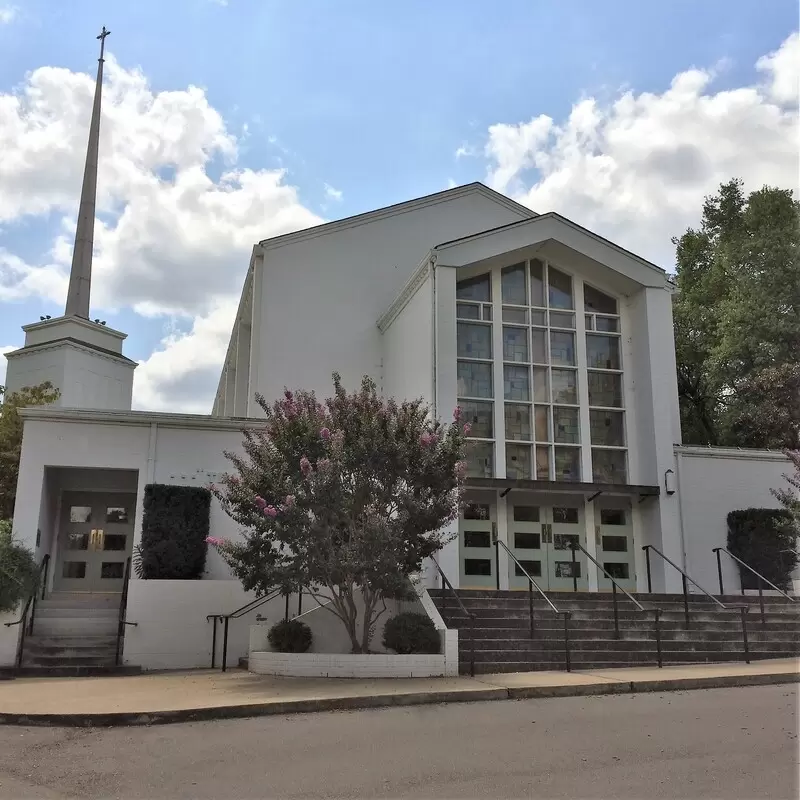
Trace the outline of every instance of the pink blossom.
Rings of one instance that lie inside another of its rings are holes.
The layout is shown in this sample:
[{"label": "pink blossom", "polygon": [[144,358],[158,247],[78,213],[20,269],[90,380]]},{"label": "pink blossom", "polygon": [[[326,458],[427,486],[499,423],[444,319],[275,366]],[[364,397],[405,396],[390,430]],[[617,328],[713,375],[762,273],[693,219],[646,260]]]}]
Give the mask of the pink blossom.
[{"label": "pink blossom", "polygon": [[472,427],[471,423],[466,423],[463,427],[463,431],[464,435],[469,436],[471,432],[472,428]]},{"label": "pink blossom", "polygon": [[423,446],[427,446],[431,444],[432,439],[431,434],[426,432],[420,436],[420,442]]},{"label": "pink blossom", "polygon": [[300,466],[301,472],[304,477],[308,477],[312,471],[312,467],[309,459],[305,456],[303,456],[300,461]]},{"label": "pink blossom", "polygon": [[296,500],[295,495],[291,494],[286,496],[284,503],[286,508],[291,508],[295,506]]},{"label": "pink blossom", "polygon": [[322,458],[317,461],[317,470],[322,474],[326,474],[330,471],[331,465],[331,461],[326,458]]},{"label": "pink blossom", "polygon": [[239,485],[240,481],[238,477],[234,476],[229,476],[229,482],[234,485]]},{"label": "pink blossom", "polygon": [[263,510],[267,504],[265,500],[261,497],[260,496],[256,496],[254,501],[256,506],[260,509]]},{"label": "pink blossom", "polygon": [[213,536],[208,536],[205,540],[207,544],[214,546],[218,546],[223,544],[224,540]]},{"label": "pink blossom", "polygon": [[293,394],[290,390],[286,389],[284,391],[284,395],[286,399],[287,400],[291,402],[293,399]]},{"label": "pink blossom", "polygon": [[208,488],[208,490],[212,492],[212,493],[216,491],[217,488],[215,484],[214,483],[210,483],[207,488]]},{"label": "pink blossom", "polygon": [[458,478],[462,478],[466,476],[467,470],[467,461],[462,460],[455,463],[455,473]]},{"label": "pink blossom", "polygon": [[320,435],[322,439],[328,441],[331,437],[331,432],[329,428],[327,427],[323,427],[320,431]]},{"label": "pink blossom", "polygon": [[274,506],[270,505],[264,508],[263,511],[264,515],[270,518],[274,518],[278,515],[278,511]]},{"label": "pink blossom", "polygon": [[462,414],[462,410],[460,407],[456,407],[456,408],[453,413],[453,418],[455,422],[459,422],[461,418]]}]

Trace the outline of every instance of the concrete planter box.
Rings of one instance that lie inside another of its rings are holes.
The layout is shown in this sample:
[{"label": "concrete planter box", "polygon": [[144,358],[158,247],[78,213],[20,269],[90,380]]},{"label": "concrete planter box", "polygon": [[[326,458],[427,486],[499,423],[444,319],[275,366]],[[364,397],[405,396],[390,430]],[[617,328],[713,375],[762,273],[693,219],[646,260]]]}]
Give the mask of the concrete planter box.
[{"label": "concrete planter box", "polygon": [[395,677],[436,677],[446,675],[445,656],[441,654],[396,655],[391,654],[280,653],[268,651],[252,651],[249,656],[249,671],[259,674],[312,677],[360,678]]}]

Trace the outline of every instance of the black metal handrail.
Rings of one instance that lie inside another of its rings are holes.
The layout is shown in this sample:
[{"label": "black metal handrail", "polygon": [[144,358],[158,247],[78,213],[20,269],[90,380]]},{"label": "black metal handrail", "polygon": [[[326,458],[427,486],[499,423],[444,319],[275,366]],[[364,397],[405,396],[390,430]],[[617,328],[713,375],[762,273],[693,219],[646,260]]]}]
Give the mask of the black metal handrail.
[{"label": "black metal handrail", "polygon": [[[21,625],[21,631],[16,654],[16,664],[19,669],[22,665],[24,645],[26,633],[31,634],[33,630],[37,597],[41,586],[41,599],[44,599],[46,593],[48,569],[50,554],[45,554],[42,559],[37,571],[35,587],[27,598],[19,619],[11,622],[4,623],[5,628]],[[29,623],[25,624],[29,609],[31,611]]]},{"label": "black metal handrail", "polygon": [[660,622],[660,617],[663,611],[661,608],[655,607],[647,609],[626,590],[608,572],[583,546],[574,542],[570,545],[573,550],[580,549],[588,559],[592,561],[596,566],[612,584],[612,593],[615,631],[615,638],[620,639],[618,612],[617,588],[636,606],[639,611],[645,613],[652,611],[654,615],[657,650],[657,660],[659,668],[663,667]]},{"label": "black metal handrail", "polygon": [[564,617],[565,670],[571,673],[571,661],[569,631],[569,621],[572,613],[568,611],[561,611],[557,608],[544,591],[527,571],[505,543],[496,537],[495,544],[501,546],[528,580],[530,635],[532,639],[535,632],[533,597],[533,587],[537,590],[555,614]]},{"label": "black metal handrail", "polygon": [[[770,581],[741,559],[734,555],[726,547],[717,547],[712,549],[716,556],[717,562],[718,576],[720,592],[720,596],[724,596],[724,590],[720,552],[724,552],[740,565],[744,567],[759,579],[758,587],[760,612],[762,625],[766,625],[763,590],[764,583],[768,584],[780,594],[791,602],[795,602],[795,598],[793,598]],[[744,588],[742,585],[741,591],[744,595]]]},{"label": "black metal handrail", "polygon": [[[274,599],[282,594],[284,590],[277,588],[262,596],[255,598],[237,609],[227,614],[211,614],[206,616],[207,621],[213,620],[212,652],[211,669],[216,668],[216,662],[217,623],[223,620],[223,645],[221,670],[226,673],[227,667],[227,651],[230,619],[235,619],[253,611],[262,605]],[[286,594],[287,611],[286,615],[288,619],[288,607],[289,595]]]},{"label": "black metal handrail", "polygon": [[749,609],[749,605],[726,605],[716,598],[696,581],[684,570],[672,561],[653,545],[646,545],[641,548],[645,551],[646,558],[648,593],[652,593],[650,557],[650,550],[654,551],[666,562],[681,573],[684,602],[685,621],[687,629],[690,625],[687,581],[691,583],[718,606],[727,611],[739,609],[740,610],[745,662],[750,664],[750,656],[746,620],[746,616]]},{"label": "black metal handrail", "polygon": [[131,558],[129,557],[126,562],[118,616],[118,624],[116,641],[115,662],[116,667],[120,665],[121,653],[121,646],[126,626],[138,626],[138,623],[132,622],[128,622],[126,619],[128,591],[131,573]]},{"label": "black metal handrail", "polygon": [[[461,610],[470,622],[470,675],[474,678],[475,672],[475,614],[467,610],[456,591],[445,574],[435,557],[431,554],[430,558],[442,578],[443,586],[448,588],[455,598],[457,603]],[[445,608],[444,596],[443,598],[443,611]]]}]

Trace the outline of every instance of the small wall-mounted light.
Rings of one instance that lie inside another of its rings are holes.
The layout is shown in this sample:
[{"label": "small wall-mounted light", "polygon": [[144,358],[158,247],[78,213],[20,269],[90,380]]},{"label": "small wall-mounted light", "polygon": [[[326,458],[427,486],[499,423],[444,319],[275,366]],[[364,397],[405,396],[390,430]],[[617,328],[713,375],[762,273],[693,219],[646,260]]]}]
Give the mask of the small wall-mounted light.
[{"label": "small wall-mounted light", "polygon": [[675,474],[672,469],[667,469],[664,475],[665,490],[667,495],[673,495],[676,491],[676,487]]}]

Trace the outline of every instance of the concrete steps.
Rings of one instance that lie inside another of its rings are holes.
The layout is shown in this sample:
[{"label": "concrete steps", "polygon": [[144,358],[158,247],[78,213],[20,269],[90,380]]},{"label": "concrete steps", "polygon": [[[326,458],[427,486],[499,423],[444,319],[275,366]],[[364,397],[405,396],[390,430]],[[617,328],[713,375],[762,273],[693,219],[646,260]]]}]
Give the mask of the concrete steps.
[{"label": "concrete steps", "polygon": [[[743,660],[744,651],[739,610],[722,610],[706,596],[695,595],[690,598],[690,624],[686,626],[683,595],[635,595],[648,611],[640,613],[623,595],[618,595],[619,637],[615,632],[612,594],[554,593],[551,598],[560,611],[570,611],[570,645],[572,666],[577,669],[594,669],[655,664],[657,652],[653,608],[661,608],[662,659],[664,664],[688,664]],[[475,615],[475,651],[476,673],[564,669],[564,617],[555,615],[541,598],[534,601],[535,631],[532,639],[530,633],[529,598],[526,592],[468,591],[459,591],[459,597],[468,611]],[[766,596],[763,621],[757,596],[736,595],[723,598],[726,605],[748,605],[747,631],[751,660],[800,656],[800,608],[781,596]],[[459,648],[461,672],[469,671],[471,626],[451,594],[432,589],[430,594],[447,624],[460,629]]]},{"label": "concrete steps", "polygon": [[93,674],[116,674],[121,670],[116,665],[117,631],[121,596],[118,592],[93,594],[66,592],[57,592],[36,604],[33,631],[26,636],[23,651],[22,674],[72,675]]}]

